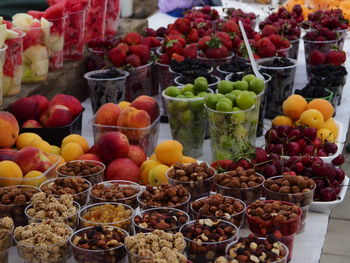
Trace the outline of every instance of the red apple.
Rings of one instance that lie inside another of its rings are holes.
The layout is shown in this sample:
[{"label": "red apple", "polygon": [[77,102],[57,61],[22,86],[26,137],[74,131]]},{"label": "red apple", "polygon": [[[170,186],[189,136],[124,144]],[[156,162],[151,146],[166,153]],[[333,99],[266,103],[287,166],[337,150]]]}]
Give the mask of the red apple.
[{"label": "red apple", "polygon": [[28,120],[20,127],[23,128],[42,128],[42,126],[38,121],[34,120]]},{"label": "red apple", "polygon": [[63,105],[54,105],[50,107],[49,108],[49,109],[44,112],[40,118],[40,120],[43,125],[43,126],[50,127],[61,127],[70,124],[73,120],[72,114],[68,107],[67,107]]},{"label": "red apple", "polygon": [[49,101],[47,97],[40,95],[34,95],[30,96],[30,97],[36,100],[38,104],[39,108],[40,116],[48,107]]},{"label": "red apple", "polygon": [[147,160],[147,155],[145,153],[139,146],[135,145],[130,145],[129,148],[129,152],[127,157],[137,164],[139,167],[141,166],[143,162]]},{"label": "red apple", "polygon": [[12,161],[16,162],[19,166],[24,174],[26,174],[31,171],[35,170],[39,171],[44,172],[49,168],[53,165],[52,164],[49,159],[47,155],[43,151],[39,149],[34,147],[29,146],[23,148],[15,154]]},{"label": "red apple", "polygon": [[40,112],[39,105],[36,99],[29,97],[25,97],[15,101],[15,102],[11,104],[10,108],[10,112],[14,114],[19,123],[23,123],[28,120],[32,119],[36,119],[40,117]]},{"label": "red apple", "polygon": [[120,158],[111,162],[108,166],[106,172],[106,179],[109,180],[125,180],[132,181],[138,183],[140,180],[140,174],[139,167],[131,160],[127,158]]},{"label": "red apple", "polygon": [[98,141],[97,146],[97,152],[100,157],[106,162],[110,162],[118,158],[125,157],[128,155],[129,149],[129,143],[128,139],[123,133],[119,132],[107,132],[106,134],[102,135]]},{"label": "red apple", "polygon": [[77,100],[74,96],[63,94],[57,94],[57,95],[52,98],[52,99],[49,103],[49,107],[53,106],[54,105],[63,105],[69,108],[74,118],[78,115],[79,115],[82,110],[82,106],[78,99]]},{"label": "red apple", "polygon": [[77,159],[80,160],[91,160],[101,162],[103,163],[103,161],[98,155],[91,153],[87,153],[82,155]]}]

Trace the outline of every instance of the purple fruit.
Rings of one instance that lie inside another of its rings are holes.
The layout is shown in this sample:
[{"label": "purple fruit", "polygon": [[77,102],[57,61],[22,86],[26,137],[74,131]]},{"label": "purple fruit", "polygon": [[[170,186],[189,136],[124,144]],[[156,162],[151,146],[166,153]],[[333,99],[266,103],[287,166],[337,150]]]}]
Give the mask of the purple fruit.
[{"label": "purple fruit", "polygon": [[302,164],[306,167],[311,167],[313,163],[312,158],[309,156],[304,156],[301,160]]},{"label": "purple fruit", "polygon": [[284,149],[283,144],[276,144],[275,146],[274,144],[273,151],[273,152],[279,155],[283,155]]},{"label": "purple fruit", "polygon": [[265,138],[266,142],[271,143],[279,143],[280,141],[280,139],[276,130],[275,129],[271,129],[265,134]]},{"label": "purple fruit", "polygon": [[306,145],[307,145],[307,141],[304,139],[300,139],[296,142],[299,144],[301,150],[303,150]]},{"label": "purple fruit", "polygon": [[276,168],[274,165],[269,165],[265,167],[263,171],[263,173],[266,178],[273,177],[278,175]]},{"label": "purple fruit", "polygon": [[339,182],[338,181],[334,181],[331,187],[332,187],[336,194],[338,195],[339,194],[341,190],[341,186]]},{"label": "purple fruit", "polygon": [[275,161],[271,164],[274,165],[278,174],[282,174],[284,166],[284,162],[282,160],[279,160]]},{"label": "purple fruit", "polygon": [[293,170],[300,173],[301,172],[305,169],[305,168],[302,162],[296,162],[293,167]]},{"label": "purple fruit", "polygon": [[335,166],[339,166],[342,165],[345,161],[345,157],[341,154],[340,153],[337,157],[332,160],[332,164],[337,165]]},{"label": "purple fruit", "polygon": [[307,138],[309,140],[313,141],[316,137],[317,133],[317,129],[313,128],[305,128],[303,131],[303,136]]},{"label": "purple fruit", "polygon": [[298,129],[294,129],[296,128],[292,129],[291,129],[288,134],[288,139],[291,141],[295,141],[299,140],[299,139],[301,135],[301,131]]},{"label": "purple fruit", "polygon": [[342,183],[344,181],[345,177],[345,171],[344,173],[343,169],[339,168],[335,168],[336,178],[337,181]]},{"label": "purple fruit", "polygon": [[264,149],[260,148],[256,148],[255,153],[255,159],[257,164],[264,162],[266,162],[268,159],[268,155],[266,151]]},{"label": "purple fruit", "polygon": [[321,190],[320,191],[320,196],[322,201],[333,201],[337,199],[337,195],[333,188],[331,187],[326,187]]},{"label": "purple fruit", "polygon": [[327,177],[328,170],[328,166],[325,164],[323,164],[313,163],[311,170],[311,171],[313,175],[313,176],[318,177]]},{"label": "purple fruit", "polygon": [[279,155],[275,153],[270,153],[269,156],[269,160],[280,160],[281,159],[280,155]]},{"label": "purple fruit", "polygon": [[326,153],[331,154],[335,154],[337,152],[338,148],[338,146],[334,143],[328,142],[328,141],[324,143],[323,148]]},{"label": "purple fruit", "polygon": [[322,179],[314,179],[314,181],[316,185],[316,191],[319,192],[321,192],[319,191],[326,187],[326,181]]},{"label": "purple fruit", "polygon": [[287,160],[286,161],[285,165],[289,167],[291,167],[297,162],[301,160],[302,159],[298,156],[292,156]]},{"label": "purple fruit", "polygon": [[327,176],[330,182],[334,182],[336,179],[336,173],[334,165],[332,164],[327,163],[326,166],[327,164],[328,169]]},{"label": "purple fruit", "polygon": [[292,156],[299,155],[300,151],[300,147],[298,143],[296,142],[291,142],[287,144],[287,155]]},{"label": "purple fruit", "polygon": [[317,151],[317,155],[320,157],[324,157],[328,156],[328,155],[324,150],[320,149]]},{"label": "purple fruit", "polygon": [[290,126],[284,125],[279,125],[281,126],[277,126],[277,132],[279,137],[287,137],[288,134],[291,128]]},{"label": "purple fruit", "polygon": [[315,147],[312,145],[308,145],[304,147],[303,152],[303,153],[308,155],[313,156],[315,152]]}]

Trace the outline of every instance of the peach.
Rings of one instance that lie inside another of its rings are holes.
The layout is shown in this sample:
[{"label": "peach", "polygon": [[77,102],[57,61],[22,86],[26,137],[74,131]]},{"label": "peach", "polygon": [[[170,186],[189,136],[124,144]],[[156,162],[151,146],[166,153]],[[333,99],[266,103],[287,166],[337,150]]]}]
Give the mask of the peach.
[{"label": "peach", "polygon": [[140,176],[139,167],[131,160],[127,158],[120,158],[111,162],[108,166],[106,172],[106,180],[125,180],[132,181],[138,183],[140,180]]},{"label": "peach", "polygon": [[47,142],[43,140],[39,139],[37,139],[33,140],[30,144],[30,146],[32,146],[37,148],[45,152],[46,153],[51,153],[52,151],[51,145]]},{"label": "peach", "polygon": [[19,149],[21,149],[27,146],[30,146],[31,142],[37,139],[41,140],[42,139],[38,134],[34,133],[21,133],[17,138],[16,143],[16,147]]},{"label": "peach", "polygon": [[47,127],[61,127],[69,124],[72,122],[73,118],[72,114],[68,107],[67,107],[63,105],[53,105],[41,115],[40,120],[43,125]]},{"label": "peach", "polygon": [[[6,160],[0,162],[0,174],[2,178],[9,178],[7,179],[1,179],[0,182],[0,186],[4,187],[5,186],[13,185],[17,184],[21,184],[21,179],[23,178],[23,174],[21,168],[15,162]],[[13,180],[10,179],[13,178]]]},{"label": "peach", "polygon": [[141,166],[142,163],[147,160],[147,157],[145,153],[139,146],[135,145],[130,145],[129,148],[128,156],[127,157],[133,161],[139,166]]},{"label": "peach", "polygon": [[63,105],[69,108],[74,118],[81,113],[82,109],[82,106],[78,99],[77,100],[74,96],[63,94],[57,94],[57,95],[53,97],[49,103],[49,107],[53,106],[54,105]]},{"label": "peach", "polygon": [[131,103],[126,101],[122,101],[118,103],[118,104],[121,109],[128,108],[126,107],[130,106]]},{"label": "peach", "polygon": [[58,155],[60,155],[61,149],[61,148],[55,145],[51,145],[51,152],[50,153]]},{"label": "peach", "polygon": [[0,135],[1,133],[0,140],[0,147],[10,147],[14,145],[19,134],[19,126],[17,121],[13,114],[12,114],[8,112],[0,111]]},{"label": "peach", "polygon": [[111,103],[106,103],[100,107],[96,113],[95,122],[96,124],[103,125],[117,126],[117,123],[119,115],[121,111],[121,109],[117,104]]},{"label": "peach", "polygon": [[137,97],[131,104],[130,106],[137,108],[137,109],[146,111],[149,115],[151,120],[151,123],[159,116],[160,112],[159,106],[157,101],[151,97],[144,95]]},{"label": "peach", "polygon": [[149,171],[148,178],[149,183],[153,186],[157,186],[161,184],[168,184],[168,177],[167,179],[166,173],[169,168],[169,167],[163,164],[161,164],[153,168]]},{"label": "peach", "polygon": [[183,156],[182,151],[183,151],[183,147],[181,143],[175,140],[168,140],[160,143],[156,146],[155,151],[157,160],[158,160],[164,164],[169,165],[171,165],[177,162],[181,162]]},{"label": "peach", "polygon": [[70,142],[74,142],[80,145],[82,148],[85,154],[89,149],[89,144],[87,140],[82,136],[78,134],[71,134],[67,136],[62,140],[62,143],[61,148],[65,147],[63,146]]},{"label": "peach", "polygon": [[129,152],[129,143],[128,139],[123,133],[119,132],[107,132],[106,134],[102,135],[98,141],[97,146],[97,152],[100,157],[106,162],[110,162],[116,159],[127,156]]},{"label": "peach", "polygon": [[21,128],[42,128],[42,126],[38,121],[31,119],[32,120],[28,120],[22,124]]},{"label": "peach", "polygon": [[15,101],[15,102],[11,104],[10,108],[10,112],[12,112],[20,123],[23,123],[28,120],[33,119],[38,119],[40,115],[40,112],[39,105],[36,99],[31,97],[25,97]]},{"label": "peach", "polygon": [[41,150],[37,148],[30,146],[26,147],[24,147],[24,148],[17,152],[13,159],[14,163],[15,161],[21,169],[24,174],[26,174],[31,171],[34,170],[45,172],[52,165],[47,155]]},{"label": "peach", "polygon": [[49,101],[48,98],[42,95],[34,95],[30,96],[30,97],[36,100],[38,104],[40,114],[39,112],[39,116],[40,115],[48,108]]},{"label": "peach", "polygon": [[66,162],[74,160],[77,160],[80,156],[84,154],[83,148],[77,143],[71,142],[69,142],[61,148],[61,155],[64,159]]},{"label": "peach", "polygon": [[153,160],[149,159],[142,163],[142,164],[140,168],[140,172],[141,182],[144,186],[145,185],[149,184],[148,175],[150,170],[155,167],[161,164],[163,164],[162,163],[156,160]]},{"label": "peach", "polygon": [[[143,110],[139,110],[133,107],[128,107],[124,109],[123,109],[120,114],[117,122],[118,126],[130,128],[144,128],[150,126],[151,122],[149,114],[145,111]],[[127,135],[129,139],[135,140],[139,140],[143,138],[147,133],[149,131],[145,130],[140,130],[126,129],[122,131]]]},{"label": "peach", "polygon": [[47,178],[44,176],[42,172],[34,170],[35,171],[31,171],[24,176],[23,178],[28,180],[23,180],[22,183],[24,185],[28,185],[36,187],[40,186]]},{"label": "peach", "polygon": [[98,155],[91,153],[87,153],[82,155],[77,159],[80,160],[90,160],[97,161],[103,163],[103,161]]}]

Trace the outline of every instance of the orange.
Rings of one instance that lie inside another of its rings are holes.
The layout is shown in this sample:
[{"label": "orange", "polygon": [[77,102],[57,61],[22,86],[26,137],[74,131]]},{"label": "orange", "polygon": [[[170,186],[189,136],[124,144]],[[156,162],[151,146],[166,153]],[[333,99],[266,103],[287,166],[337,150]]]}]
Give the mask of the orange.
[{"label": "orange", "polygon": [[317,130],[317,136],[323,143],[326,140],[330,142],[334,142],[335,140],[334,136],[330,130],[323,128]]},{"label": "orange", "polygon": [[161,164],[162,163],[156,160],[150,159],[143,162],[140,168],[140,172],[141,182],[144,186],[145,185],[149,184],[148,175],[150,170],[155,167]]},{"label": "orange", "polygon": [[[23,177],[23,174],[21,169],[16,163],[11,161],[6,160],[0,162],[0,177],[5,178],[9,178],[7,179],[0,179],[0,186],[5,187],[3,186],[16,185],[20,185]],[[13,178],[13,180],[10,179]]]},{"label": "orange", "polygon": [[312,102],[311,100],[307,106],[308,109],[315,109],[319,111],[323,114],[324,120],[326,121],[333,116],[334,112],[334,108],[332,104],[328,101],[324,99],[313,99]]},{"label": "orange", "polygon": [[291,127],[293,126],[293,122],[292,119],[286,116],[277,116],[272,120],[272,124],[275,125],[286,125]]},{"label": "orange", "polygon": [[167,140],[169,141],[164,141],[157,145],[155,152],[157,158],[160,162],[169,166],[174,163],[179,162],[181,162],[182,156],[183,147],[181,143],[175,140]]},{"label": "orange", "polygon": [[331,118],[326,121],[325,121],[323,129],[324,128],[325,128],[331,131],[334,136],[334,138],[337,138],[338,136],[338,128],[333,118]]},{"label": "orange", "polygon": [[46,182],[46,177],[44,176],[42,172],[34,170],[29,172],[23,178],[28,180],[23,180],[22,183],[24,185],[29,185],[37,187],[41,185],[45,180]]},{"label": "orange", "polygon": [[70,142],[66,144],[61,148],[61,155],[64,159],[66,162],[74,160],[77,160],[80,156],[84,154],[83,148],[77,143],[73,142]]},{"label": "orange", "polygon": [[16,144],[16,148],[21,149],[27,146],[30,146],[32,141],[34,141],[36,139],[40,140],[42,139],[38,134],[32,133],[22,133],[17,137]]},{"label": "orange", "polygon": [[183,156],[181,160],[182,163],[192,163],[197,162],[197,160],[189,156]]},{"label": "orange", "polygon": [[308,126],[309,127],[319,129],[323,127],[324,125],[324,118],[321,112],[317,110],[313,109],[308,109],[301,114],[300,118],[300,122],[303,124]]},{"label": "orange", "polygon": [[82,148],[85,154],[89,149],[89,144],[87,140],[82,136],[78,134],[72,134],[67,136],[62,140],[62,143],[61,148],[62,148],[68,143],[73,142],[79,144]]},{"label": "orange", "polygon": [[307,109],[307,101],[302,96],[295,94],[290,96],[283,102],[282,107],[284,115],[285,115],[289,117],[294,120],[295,120],[299,119],[300,115]]}]

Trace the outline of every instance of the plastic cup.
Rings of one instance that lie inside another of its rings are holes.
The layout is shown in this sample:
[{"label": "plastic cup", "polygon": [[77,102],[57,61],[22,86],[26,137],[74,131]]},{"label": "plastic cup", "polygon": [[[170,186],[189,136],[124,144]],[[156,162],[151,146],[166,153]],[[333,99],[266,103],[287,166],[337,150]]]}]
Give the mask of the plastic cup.
[{"label": "plastic cup", "polygon": [[271,79],[264,94],[264,100],[266,101],[265,118],[273,118],[278,115],[283,115],[282,109],[281,104],[282,106],[284,100],[293,93],[294,81],[295,73],[296,71],[297,61],[288,57],[287,59],[294,64],[293,65],[281,67],[270,66],[270,65],[274,59],[278,59],[278,57],[273,57],[267,58],[260,59],[256,61],[258,65],[262,72],[270,75]]},{"label": "plastic cup", "polygon": [[94,78],[93,75],[100,73],[107,73],[110,69],[104,69],[100,70],[97,70],[86,73],[84,76],[88,83],[90,94],[92,109],[95,114],[99,107],[106,103],[112,102],[116,104],[125,99],[125,85],[127,78],[130,74],[128,72],[123,70],[117,69],[117,71],[124,75],[119,77],[111,78]]},{"label": "plastic cup", "polygon": [[2,233],[0,239],[0,262],[4,262],[7,261],[7,256],[6,252],[9,250],[12,245],[12,239],[13,237],[14,225],[11,230],[9,230],[6,234],[4,230],[2,230]]},{"label": "plastic cup", "polygon": [[337,47],[339,50],[343,50],[344,45],[347,35],[348,29],[343,29],[345,30],[336,30],[334,31],[338,34],[338,38]]},{"label": "plastic cup", "polygon": [[[327,89],[325,89],[328,94],[327,96],[320,98],[326,100],[327,100],[331,102],[333,101],[333,92]],[[317,98],[305,98],[306,101],[309,102]]]},{"label": "plastic cup", "polygon": [[[91,189],[91,184],[89,180],[83,179],[85,183],[89,184],[89,188],[86,190],[82,192],[74,194],[71,194],[75,202],[76,202],[82,207],[89,203],[89,193]],[[51,179],[43,183],[39,186],[40,191],[44,192],[46,192],[42,190],[45,188],[51,189],[54,184],[58,178],[54,178],[56,179]],[[56,198],[61,198],[59,197],[65,193],[61,193],[63,194],[49,194],[52,195]],[[63,179],[61,178],[60,178],[61,180]]]},{"label": "plastic cup", "polygon": [[[227,221],[221,221],[221,224],[223,224],[227,227],[230,227],[236,230],[236,234],[228,239],[223,241],[213,242],[200,242],[187,238],[184,234],[184,238],[186,242],[186,246],[185,251],[187,255],[189,260],[194,263],[209,263],[214,262],[216,258],[220,257],[225,255],[225,251],[228,244],[232,243],[236,238],[238,234],[238,228],[233,224]],[[189,222],[180,229],[180,231],[183,235],[187,229],[193,227],[196,220]]]},{"label": "plastic cup", "polygon": [[49,57],[49,69],[53,71],[59,69],[63,67],[63,56],[64,40],[66,24],[67,15],[61,18],[51,19],[47,20],[53,24],[51,28],[50,29],[50,41],[48,45]]},{"label": "plastic cup", "polygon": [[[138,184],[130,181],[120,180],[112,180],[110,181],[102,182],[98,184],[93,186],[89,191],[89,194],[91,198],[91,202],[93,203],[110,202],[116,202],[126,204],[130,206],[134,209],[138,208],[137,196],[141,191],[141,186]],[[125,198],[115,199],[116,198],[107,199],[99,197],[95,195],[94,194],[94,189],[99,188],[97,187],[102,186],[108,188],[112,187],[112,185],[117,185],[121,188],[133,188],[138,191],[133,195],[129,197]]]},{"label": "plastic cup", "polygon": [[232,54],[226,57],[222,58],[208,58],[204,57],[201,53],[198,57],[200,59],[205,63],[211,65],[214,69],[212,73],[214,75],[220,77],[221,75],[221,73],[216,70],[217,67],[221,65],[229,62],[235,56],[233,52]]},{"label": "plastic cup", "polygon": [[106,18],[105,25],[105,35],[106,37],[110,36],[114,36],[117,32],[120,18],[121,5],[120,0],[107,0]]},{"label": "plastic cup", "polygon": [[[3,96],[11,95],[15,95],[21,92],[21,84],[23,72],[23,67],[22,63],[23,63],[22,57],[23,53],[23,37],[26,35],[21,30],[19,36],[13,39],[8,39],[4,42],[7,46],[5,60],[3,67]],[[1,50],[0,55],[1,57]]]},{"label": "plastic cup", "polygon": [[151,96],[152,94],[152,67],[153,63],[152,61],[147,64],[134,68],[128,69],[129,75],[128,79],[127,77],[126,86],[126,94],[125,96],[127,101],[132,101],[138,97],[138,96],[145,95]]},{"label": "plastic cup", "polygon": [[121,132],[127,136],[130,144],[137,145],[141,147],[149,157],[152,154],[158,142],[160,127],[160,115],[152,124],[147,127],[141,128],[135,128],[116,126],[104,125],[100,125],[95,123],[95,117],[91,120],[93,128],[94,142],[97,143],[100,137],[104,134],[108,132],[116,131]]},{"label": "plastic cup", "polygon": [[82,11],[72,12],[67,14],[68,16],[66,21],[66,25],[64,45],[64,60],[79,60],[83,58],[84,37],[85,35],[85,24],[86,14],[85,10],[80,10]]},{"label": "plastic cup", "polygon": [[3,101],[3,87],[4,81],[3,70],[3,66],[5,62],[5,58],[6,54],[7,46],[5,43],[4,45],[0,50],[0,105],[2,105]]},{"label": "plastic cup", "polygon": [[[175,76],[174,83],[178,86],[183,86],[187,84],[188,84],[188,83],[185,78],[186,77],[181,76],[177,76],[176,78]],[[211,75],[214,80],[215,78],[215,81],[211,83],[208,83],[208,88],[214,90],[216,89],[218,82],[219,84],[220,78],[218,76],[212,75]],[[195,83],[190,83],[193,84]]]},{"label": "plastic cup", "polygon": [[9,261],[9,249],[4,250],[0,251],[0,262],[3,263],[8,263]]},{"label": "plastic cup", "polygon": [[[165,228],[159,229],[173,234],[178,233],[180,228],[184,225],[190,220],[190,216],[185,212],[181,210],[173,208],[164,207],[160,207],[158,208],[153,208],[144,210],[140,212],[139,216],[143,218],[145,214],[156,212],[163,214],[167,213],[167,214],[171,215],[176,216],[176,213],[180,212],[184,214],[187,218],[186,222],[182,223],[175,227],[171,228],[163,229]],[[148,233],[153,231],[158,228],[150,228],[144,227],[139,224],[138,225],[135,221],[135,215],[132,221],[135,229],[135,233]]]},{"label": "plastic cup", "polygon": [[85,42],[89,42],[90,40],[97,39],[104,39],[105,37],[106,16],[107,8],[107,4],[108,0],[89,0],[89,5],[86,10],[85,35]]},{"label": "plastic cup", "polygon": [[[57,222],[62,222],[73,229],[73,230],[76,229],[79,223],[78,213],[79,213],[81,207],[77,202],[73,202],[73,203],[76,208],[76,212],[66,217],[57,217],[53,219]],[[25,208],[25,215],[27,218],[29,224],[34,223],[40,223],[48,219],[49,218],[43,218],[45,219],[30,216],[29,214],[28,216],[28,210],[33,207],[32,203]]]},{"label": "plastic cup", "polygon": [[[102,203],[98,203],[92,204],[81,209],[79,213],[79,217],[80,227],[81,228],[92,226],[108,226],[110,225],[121,228],[125,230],[130,234],[133,234],[132,219],[133,218],[135,214],[135,210],[129,206],[121,203],[113,202],[100,202]],[[84,216],[89,210],[98,206],[107,205],[105,204],[110,204],[116,207],[120,205],[124,206],[126,210],[130,210],[132,212],[130,216],[124,219],[111,222],[101,222],[84,219]]]},{"label": "plastic cup", "polygon": [[300,42],[300,38],[299,38],[295,40],[289,40],[291,45],[291,49],[289,51],[289,57],[296,60],[298,59],[299,47]]}]

